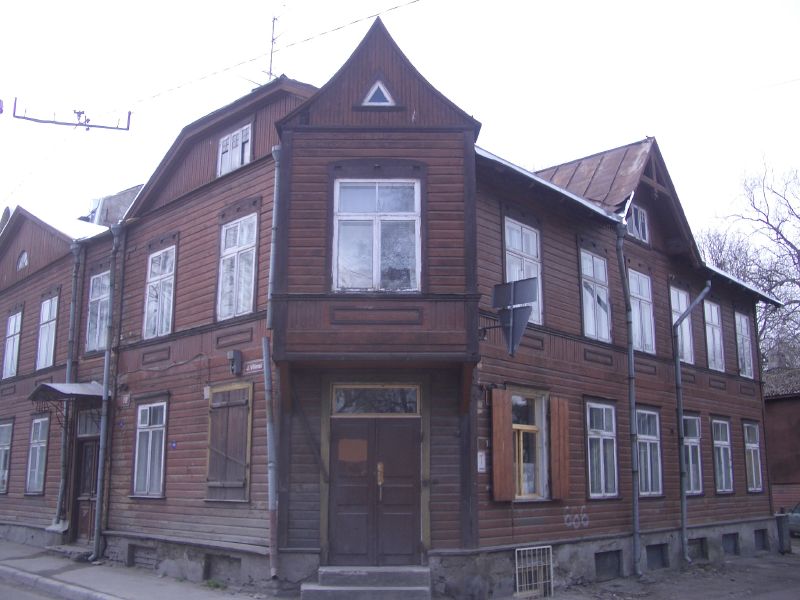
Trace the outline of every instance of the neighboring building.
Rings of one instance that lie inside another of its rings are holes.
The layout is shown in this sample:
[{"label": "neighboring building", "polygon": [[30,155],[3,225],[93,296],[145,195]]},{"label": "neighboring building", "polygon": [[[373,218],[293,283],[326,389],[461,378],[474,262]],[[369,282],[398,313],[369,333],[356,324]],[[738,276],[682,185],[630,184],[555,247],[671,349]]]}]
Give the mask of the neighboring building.
[{"label": "neighboring building", "polygon": [[118,223],[125,214],[133,202],[143,186],[138,185],[112,195],[94,200],[92,211],[80,219],[89,222],[108,227]]},{"label": "neighboring building", "polygon": [[789,511],[800,502],[800,369],[780,366],[766,370],[764,375],[765,427],[768,444],[766,448],[767,461],[773,502],[776,511],[783,509]]},{"label": "neighboring building", "polygon": [[[556,584],[681,564],[680,454],[687,463],[687,554],[714,559],[726,552],[750,553],[776,547],[763,448],[763,410],[754,326],[755,304],[773,299],[703,264],[654,138],[532,174],[474,145],[481,125],[424,81],[378,20],[352,56],[321,90],[282,77],[185,128],[115,230],[82,242],[75,261],[57,234],[55,251],[23,275],[14,270],[26,236],[13,217],[0,238],[0,308],[8,318],[4,358],[11,370],[0,384],[0,460],[10,465],[6,494],[0,497],[0,526],[5,537],[41,541],[56,512],[60,477],[57,417],[69,406],[65,512],[56,531],[63,541],[92,541],[98,480],[104,509],[98,521],[106,556],[129,564],[153,567],[173,576],[264,584],[272,575],[291,583],[316,579],[318,566],[429,565],[436,594],[494,596],[512,593],[517,548],[550,546]],[[511,357],[492,300],[495,285],[533,278],[530,317],[520,344]],[[679,443],[671,325],[709,282],[710,292],[680,329],[685,439]],[[102,386],[104,366],[108,375],[109,459],[100,471]],[[54,339],[52,366],[39,366],[35,344]],[[74,335],[68,335],[71,273],[76,274]],[[638,457],[638,518],[634,518],[632,456]],[[18,307],[36,302],[41,323],[26,310],[17,324]],[[527,583],[543,586],[548,570],[533,570]],[[630,288],[631,333],[626,323],[626,288]],[[57,312],[52,338],[45,317]],[[75,371],[66,374],[67,356],[75,356]],[[61,289],[55,308],[43,303]],[[628,342],[636,367],[628,373]],[[111,324],[111,348],[101,332]],[[639,434],[632,443],[631,412]],[[628,404],[633,381],[636,407]]]}]

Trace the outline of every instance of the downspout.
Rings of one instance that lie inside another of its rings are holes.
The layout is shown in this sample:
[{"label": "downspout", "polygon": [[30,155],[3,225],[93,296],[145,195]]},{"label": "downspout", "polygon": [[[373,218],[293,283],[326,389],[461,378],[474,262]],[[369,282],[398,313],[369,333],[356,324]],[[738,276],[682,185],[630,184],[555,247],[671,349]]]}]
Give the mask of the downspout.
[{"label": "downspout", "polygon": [[[278,550],[278,492],[277,488],[278,474],[277,446],[274,410],[274,400],[271,353],[270,348],[271,340],[263,336],[262,341],[263,371],[265,388],[267,463],[270,568],[270,579],[277,579],[279,555]],[[273,321],[273,306],[274,274],[277,226],[278,222],[277,211],[280,186],[280,162],[281,148],[279,144],[272,148],[272,154],[274,161],[274,185],[272,211],[272,224],[270,240],[270,252],[268,282],[268,301],[266,319],[266,326],[272,337]]]},{"label": "downspout", "polygon": [[[71,292],[69,314],[69,323],[67,349],[67,358],[65,378],[66,384],[75,382],[74,363],[76,344],[77,314],[77,296],[82,250],[81,246],[78,242],[73,241],[70,248],[74,258],[71,285]],[[55,518],[53,523],[54,527],[61,524],[65,521],[64,507],[68,464],[67,456],[68,452],[68,430],[70,407],[70,402],[63,400],[63,420],[61,434],[60,481],[56,505]]]},{"label": "downspout", "polygon": [[633,554],[634,571],[637,576],[642,576],[639,503],[639,470],[638,447],[638,427],[636,415],[635,372],[633,337],[633,323],[630,290],[623,249],[624,237],[627,231],[627,210],[632,203],[634,192],[632,192],[626,204],[626,210],[621,221],[617,225],[617,233],[616,250],[626,312],[628,372],[627,378],[628,384],[628,391],[631,450],[632,490]]},{"label": "downspout", "polygon": [[682,377],[680,355],[678,343],[678,332],[682,323],[708,294],[711,287],[711,281],[708,280],[704,288],[684,312],[678,318],[672,326],[672,339],[674,358],[676,397],[676,406],[678,430],[678,455],[680,478],[680,510],[681,532],[681,546],[684,560],[687,565],[692,562],[689,556],[688,549],[687,518],[686,485],[686,462],[683,457],[684,449],[684,440],[685,434],[683,420],[683,408]]},{"label": "downspout", "polygon": [[[103,388],[101,412],[98,469],[96,492],[96,502],[94,520],[94,541],[93,552],[89,559],[90,563],[101,558],[102,552],[101,528],[103,513],[103,500],[105,496],[105,481],[109,412],[110,374],[112,332],[114,316],[113,301],[109,301],[109,313],[106,328],[106,343],[104,355],[103,380]],[[109,286],[113,296],[116,280],[117,255],[120,243],[121,227],[118,223],[111,227],[113,238],[110,263]]]}]

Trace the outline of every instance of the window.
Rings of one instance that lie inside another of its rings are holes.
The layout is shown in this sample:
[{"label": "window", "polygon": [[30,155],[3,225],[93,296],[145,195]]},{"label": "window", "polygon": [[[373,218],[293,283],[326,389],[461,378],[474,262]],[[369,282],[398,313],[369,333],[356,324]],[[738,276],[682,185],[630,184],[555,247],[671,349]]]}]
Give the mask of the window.
[{"label": "window", "polygon": [[145,496],[161,496],[163,492],[164,450],[165,438],[166,402],[138,406],[137,431],[134,484],[134,494]]},{"label": "window", "polygon": [[0,494],[4,494],[8,492],[8,483],[10,456],[12,436],[13,423],[10,422],[0,423]]},{"label": "window", "polygon": [[747,484],[747,488],[749,492],[757,492],[762,491],[762,481],[760,457],[759,430],[757,423],[743,423],[744,432]]},{"label": "window", "polygon": [[739,372],[742,377],[754,378],[753,364],[752,347],[749,319],[747,315],[737,312],[736,311],[735,316],[736,334]]},{"label": "window", "polygon": [[636,205],[632,205],[630,214],[627,223],[627,227],[628,233],[638,240],[647,243],[649,242],[649,236],[646,211],[642,208]]},{"label": "window", "polygon": [[507,217],[505,223],[505,246],[506,278],[507,282],[530,278],[537,278],[537,288],[536,297],[531,304],[532,310],[529,321],[538,324],[542,324],[541,279],[541,264],[539,244],[539,232],[535,229],[522,224]]},{"label": "window", "polygon": [[252,125],[248,124],[222,137],[219,142],[217,172],[217,176],[222,176],[240,167],[249,163],[251,159],[251,144],[250,135]]},{"label": "window", "polygon": [[21,311],[8,316],[3,365],[3,378],[14,377],[17,373],[22,315]]},{"label": "window", "polygon": [[207,484],[209,500],[236,501],[247,501],[248,492],[251,388],[248,384],[215,388],[211,392],[209,450]]},{"label": "window", "polygon": [[629,270],[629,277],[633,325],[633,343],[634,349],[655,354],[653,309],[650,277],[634,270]]},{"label": "window", "polygon": [[607,263],[605,259],[585,250],[581,250],[581,258],[584,336],[606,342],[611,340],[611,333],[607,267]]},{"label": "window", "polygon": [[32,420],[28,464],[26,488],[26,493],[34,494],[39,493],[43,493],[44,487],[47,447],[49,424],[49,417],[45,416],[43,417],[36,417]]},{"label": "window", "polygon": [[701,430],[700,423],[700,417],[696,416],[683,416],[684,435],[683,456],[687,475],[686,484],[686,494],[701,494],[703,490],[702,485],[702,475],[700,441]]},{"label": "window", "polygon": [[641,496],[647,496],[660,495],[662,491],[661,476],[659,414],[648,410],[636,410],[638,434],[639,469],[639,492]]},{"label": "window", "polygon": [[715,483],[717,492],[733,492],[730,432],[730,424],[726,421],[716,419],[712,421],[712,429],[714,450]]},{"label": "window", "polygon": [[342,179],[335,182],[334,210],[333,269],[333,288],[337,291],[420,291],[420,249],[420,199],[419,180],[387,180],[375,181]]},{"label": "window", "polygon": [[[691,313],[682,321],[678,331],[678,347],[676,350],[679,354],[681,361],[690,364],[694,363],[691,317]],[[675,287],[670,287],[670,293],[672,316],[672,324],[674,325],[677,320],[689,308],[689,292]]]},{"label": "window", "polygon": [[615,410],[613,406],[587,402],[588,461],[590,497],[595,498],[613,497],[617,495],[616,433],[615,428]]},{"label": "window", "polygon": [[362,106],[385,107],[395,106],[395,102],[383,82],[377,81],[370,89],[362,102]]},{"label": "window", "polygon": [[217,315],[220,320],[251,313],[253,309],[253,300],[256,252],[255,251],[257,228],[256,214],[252,214],[223,225],[221,237],[221,250]]},{"label": "window", "polygon": [[56,324],[58,297],[54,296],[43,300],[41,304],[39,334],[37,354],[36,369],[42,369],[53,365],[54,359]]},{"label": "window", "polygon": [[706,328],[706,337],[708,356],[708,365],[710,369],[721,371],[725,370],[720,306],[713,302],[705,301],[704,305]]},{"label": "window", "polygon": [[143,337],[147,339],[168,334],[172,328],[173,301],[175,258],[175,245],[170,247],[150,254],[148,260],[147,284],[146,291],[144,316]]},{"label": "window", "polygon": [[16,266],[17,271],[22,270],[28,266],[29,262],[28,255],[27,251],[24,250],[19,254]]},{"label": "window", "polygon": [[419,413],[419,388],[415,385],[400,385],[366,384],[362,385],[334,386],[332,413],[336,415],[402,414],[409,415],[415,415]]},{"label": "window", "polygon": [[515,475],[515,496],[519,498],[547,498],[547,456],[545,406],[545,400],[542,396],[530,398],[512,394],[512,423],[514,454],[513,462]]},{"label": "window", "polygon": [[109,313],[110,289],[110,271],[105,272],[91,277],[90,284],[87,329],[87,336],[86,351],[92,351],[101,350],[106,348]]}]

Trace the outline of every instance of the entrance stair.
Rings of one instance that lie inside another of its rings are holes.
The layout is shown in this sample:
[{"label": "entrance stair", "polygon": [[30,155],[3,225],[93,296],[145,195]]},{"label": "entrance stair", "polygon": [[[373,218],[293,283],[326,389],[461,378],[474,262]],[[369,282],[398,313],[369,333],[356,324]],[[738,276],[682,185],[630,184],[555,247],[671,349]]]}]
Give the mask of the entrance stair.
[{"label": "entrance stair", "polygon": [[431,600],[431,576],[429,567],[414,566],[394,567],[327,567],[319,567],[318,576],[318,583],[306,583],[301,586],[301,600]]}]

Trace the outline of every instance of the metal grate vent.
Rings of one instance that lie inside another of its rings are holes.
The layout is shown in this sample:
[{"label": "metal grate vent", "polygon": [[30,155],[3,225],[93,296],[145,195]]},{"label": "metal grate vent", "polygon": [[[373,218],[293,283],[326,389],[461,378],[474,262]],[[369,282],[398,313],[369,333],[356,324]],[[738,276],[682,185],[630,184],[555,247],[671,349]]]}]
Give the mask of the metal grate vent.
[{"label": "metal grate vent", "polygon": [[537,598],[552,597],[553,593],[552,562],[552,546],[540,546],[538,547],[519,548],[515,550],[516,566],[516,597]]}]

